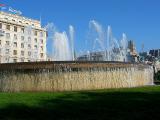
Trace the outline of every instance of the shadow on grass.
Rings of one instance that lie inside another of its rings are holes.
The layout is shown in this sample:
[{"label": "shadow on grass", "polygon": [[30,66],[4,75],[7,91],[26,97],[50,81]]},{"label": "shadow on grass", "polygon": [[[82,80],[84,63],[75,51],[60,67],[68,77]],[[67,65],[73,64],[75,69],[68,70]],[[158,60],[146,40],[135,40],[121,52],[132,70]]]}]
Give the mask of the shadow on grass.
[{"label": "shadow on grass", "polygon": [[160,93],[156,92],[145,93],[141,92],[142,93],[136,92],[111,92],[107,93],[103,92],[77,92],[75,93],[67,93],[62,96],[57,97],[38,101],[38,106],[28,106],[24,104],[10,104],[6,107],[2,109],[0,109],[0,120],[55,120],[108,120],[139,120],[137,119],[146,120],[160,120],[160,114],[159,116],[160,106]]}]

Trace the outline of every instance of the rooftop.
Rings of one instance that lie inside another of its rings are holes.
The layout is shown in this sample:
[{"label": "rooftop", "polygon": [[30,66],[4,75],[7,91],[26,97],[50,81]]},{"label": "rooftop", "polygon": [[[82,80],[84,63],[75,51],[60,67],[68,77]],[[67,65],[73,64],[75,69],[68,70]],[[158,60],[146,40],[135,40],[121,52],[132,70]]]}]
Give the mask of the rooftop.
[{"label": "rooftop", "polygon": [[[0,11],[0,16],[1,14],[0,19],[0,21],[7,22],[14,24],[17,23],[15,24],[26,26],[31,26],[36,29],[40,29],[46,31],[45,29],[41,27],[41,22],[38,20],[32,19],[27,17],[21,16],[23,15],[13,14],[9,12]],[[14,22],[12,18],[15,18],[16,20]],[[6,17],[3,17],[4,16]]]}]

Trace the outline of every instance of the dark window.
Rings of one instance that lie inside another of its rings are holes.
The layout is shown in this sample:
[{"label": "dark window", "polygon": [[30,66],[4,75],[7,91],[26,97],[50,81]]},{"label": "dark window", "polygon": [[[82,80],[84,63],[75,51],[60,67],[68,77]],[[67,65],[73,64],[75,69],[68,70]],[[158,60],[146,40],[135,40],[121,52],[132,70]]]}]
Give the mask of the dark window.
[{"label": "dark window", "polygon": [[17,62],[17,59],[13,59],[13,62]]},{"label": "dark window", "polygon": [[14,32],[17,32],[17,28],[18,27],[14,26]]},{"label": "dark window", "polygon": [[35,40],[35,43],[37,43],[37,38],[33,39]]},{"label": "dark window", "polygon": [[34,35],[37,36],[38,34],[37,30],[36,32],[35,30]]},{"label": "dark window", "polygon": [[43,53],[41,53],[41,59],[43,57]]},{"label": "dark window", "polygon": [[9,30],[10,30],[10,25],[6,25],[6,29]]},{"label": "dark window", "polygon": [[24,43],[21,43],[21,48],[24,48]]},{"label": "dark window", "polygon": [[31,56],[31,52],[28,52],[28,56]]},{"label": "dark window", "polygon": [[17,50],[14,50],[13,53],[13,55],[17,55]]},{"label": "dark window", "polygon": [[21,55],[24,56],[24,51],[21,51]]},{"label": "dark window", "polygon": [[21,28],[21,32],[24,33],[24,28]]},{"label": "dark window", "polygon": [[0,23],[0,29],[2,29],[2,23]]},{"label": "dark window", "polygon": [[24,36],[21,36],[21,40],[23,41],[24,40]]}]

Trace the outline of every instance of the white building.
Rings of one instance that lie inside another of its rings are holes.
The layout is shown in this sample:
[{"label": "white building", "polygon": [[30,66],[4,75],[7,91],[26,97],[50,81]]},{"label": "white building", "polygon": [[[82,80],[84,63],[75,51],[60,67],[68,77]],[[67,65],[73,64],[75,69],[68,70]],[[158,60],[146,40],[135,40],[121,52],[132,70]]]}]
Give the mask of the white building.
[{"label": "white building", "polygon": [[21,62],[40,61],[45,61],[46,59],[46,37],[47,37],[46,33],[46,29],[42,28],[41,25],[40,21],[35,20],[24,17],[23,16],[14,14],[7,12],[0,11],[0,63],[4,63]]}]

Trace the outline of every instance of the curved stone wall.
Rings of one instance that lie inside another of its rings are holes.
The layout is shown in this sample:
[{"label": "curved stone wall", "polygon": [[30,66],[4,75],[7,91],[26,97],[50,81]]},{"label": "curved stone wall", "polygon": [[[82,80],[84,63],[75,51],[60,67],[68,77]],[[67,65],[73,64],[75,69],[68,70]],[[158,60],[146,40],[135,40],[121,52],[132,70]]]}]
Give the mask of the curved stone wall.
[{"label": "curved stone wall", "polygon": [[10,92],[31,91],[67,91],[86,90],[90,90],[110,88],[111,88],[134,87],[148,85],[152,85],[153,83],[153,67],[148,65],[142,64],[136,64],[116,62],[39,62],[35,63],[26,63],[4,64],[0,64],[0,91]]}]

